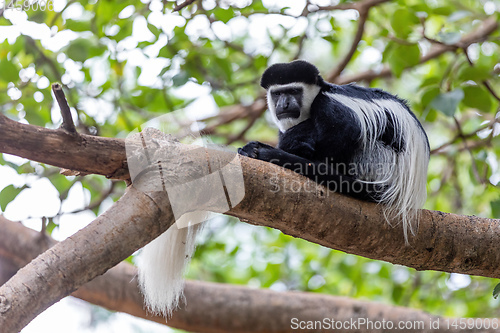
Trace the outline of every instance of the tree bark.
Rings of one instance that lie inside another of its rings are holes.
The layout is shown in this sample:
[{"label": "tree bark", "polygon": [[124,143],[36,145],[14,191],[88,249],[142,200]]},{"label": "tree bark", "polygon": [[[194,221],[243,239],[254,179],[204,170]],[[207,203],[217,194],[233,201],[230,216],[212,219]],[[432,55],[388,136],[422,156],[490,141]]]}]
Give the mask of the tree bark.
[{"label": "tree bark", "polygon": [[18,332],[35,317],[55,302],[68,295],[85,283],[104,273],[109,269],[125,259],[153,238],[165,231],[173,223],[173,216],[168,203],[163,193],[147,195],[130,187],[125,195],[108,210],[89,225],[73,236],[55,245],[39,256],[23,268],[12,278],[0,288],[0,326],[3,332]]},{"label": "tree bark", "polygon": [[[333,319],[337,322],[357,324],[364,320],[372,322],[387,321],[396,324],[410,322],[414,325],[422,325],[418,332],[458,332],[458,330],[447,330],[445,324],[446,320],[454,320],[428,314],[422,311],[378,303],[355,300],[345,297],[338,297],[302,292],[280,292],[196,281],[187,281],[185,288],[186,303],[168,321],[168,326],[193,332],[220,333],[240,332],[245,333],[282,333],[289,332],[292,325],[309,321],[314,322]],[[121,311],[142,318],[165,324],[165,318],[150,315],[144,310],[142,297],[135,282],[136,270],[132,265],[122,262],[103,275],[84,285],[71,295],[114,311]],[[0,272],[5,273],[0,275],[0,285],[13,275],[15,271],[26,264],[49,247],[57,244],[51,238],[0,216]],[[326,329],[297,329],[298,332],[327,332],[332,330]],[[367,325],[359,325],[357,332],[373,332]],[[440,329],[430,329],[429,324],[440,321]],[[4,264],[8,264],[10,269],[6,272]],[[465,332],[474,332],[479,331],[474,329]]]},{"label": "tree bark", "polygon": [[[245,199],[226,213],[249,223],[276,228],[287,234],[345,252],[415,268],[419,270],[427,269],[500,278],[500,268],[497,264],[500,258],[500,220],[452,214],[435,211],[422,210],[417,236],[410,238],[410,246],[405,246],[402,229],[394,221],[392,228],[386,221],[379,205],[353,199],[330,191],[312,181],[293,172],[269,163],[241,157],[240,161],[244,172]],[[30,125],[19,124],[0,115],[0,132],[9,134],[0,136],[0,151],[74,170],[110,175],[115,174],[117,165],[127,165],[124,140],[95,137],[83,140],[68,140],[64,131],[50,130]],[[170,173],[188,178],[191,173],[205,168],[211,151],[207,150],[191,156],[193,160],[188,159],[178,163]],[[177,149],[180,155],[189,148],[181,144],[173,144],[171,149]],[[44,145],[38,145],[46,133],[51,139]],[[92,163],[97,155],[100,159],[99,163]],[[127,173],[121,170],[120,177]],[[77,151],[78,157],[72,158]],[[18,144],[24,140],[25,145]]]}]

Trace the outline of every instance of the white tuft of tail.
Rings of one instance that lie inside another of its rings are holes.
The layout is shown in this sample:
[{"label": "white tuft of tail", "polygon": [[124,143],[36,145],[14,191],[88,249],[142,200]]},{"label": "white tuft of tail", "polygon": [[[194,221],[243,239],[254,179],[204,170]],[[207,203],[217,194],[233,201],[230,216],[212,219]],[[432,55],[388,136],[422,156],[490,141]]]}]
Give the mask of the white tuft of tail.
[{"label": "white tuft of tail", "polygon": [[[184,215],[164,233],[144,247],[140,253],[136,258],[136,264],[138,268],[138,275],[139,285],[144,297],[145,304],[149,311],[156,314],[160,314],[166,317],[170,317],[172,313],[179,305],[183,298],[184,279],[183,275],[190,261],[195,249],[195,240],[202,228],[202,221],[206,220],[207,212],[195,212]],[[178,228],[183,225],[190,225],[187,227]]]}]

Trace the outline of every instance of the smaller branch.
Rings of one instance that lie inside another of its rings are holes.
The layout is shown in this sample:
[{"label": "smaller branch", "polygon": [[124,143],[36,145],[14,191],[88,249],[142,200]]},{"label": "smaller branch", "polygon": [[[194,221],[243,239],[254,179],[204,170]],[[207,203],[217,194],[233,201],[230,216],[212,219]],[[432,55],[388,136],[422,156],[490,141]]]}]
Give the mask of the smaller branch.
[{"label": "smaller branch", "polygon": [[[500,102],[500,97],[493,89],[488,81],[489,80],[483,80],[482,83],[490,93],[496,100]],[[471,67],[474,67],[474,64],[470,58],[467,51],[469,49],[466,47],[464,47],[463,50],[466,58],[468,62]]]},{"label": "smaller branch", "polygon": [[457,118],[454,115],[453,119],[456,125],[459,137],[461,138],[464,144],[465,149],[469,152],[471,159],[473,172],[476,179],[479,183],[484,184],[484,180],[482,179],[481,179],[474,156],[471,150],[468,145],[467,140],[464,135],[462,129],[461,125]]},{"label": "smaller branch", "polygon": [[176,5],[173,10],[173,12],[175,12],[179,11],[184,8],[190,5],[196,1],[197,0],[187,0],[185,1],[181,4],[180,5]]},{"label": "smaller branch", "polygon": [[63,119],[63,123],[61,124],[61,128],[68,132],[73,134],[77,134],[77,133],[71,114],[70,108],[67,101],[63,91],[61,85],[57,83],[52,85],[52,90],[60,107],[61,113]]},{"label": "smaller branch", "polygon": [[[454,45],[445,45],[437,44],[425,55],[421,57],[419,63],[421,64],[438,57],[447,52],[455,51],[459,48],[467,47],[471,44],[483,41],[487,39],[487,37],[498,29],[498,23],[495,17],[490,17],[485,20],[482,23],[476,30],[464,35],[458,43]],[[337,84],[344,84],[352,82],[370,81],[376,78],[384,78],[391,77],[392,73],[390,67],[386,65],[379,71],[369,70],[361,72],[348,76],[337,77],[333,82]]]},{"label": "smaller branch", "polygon": [[438,147],[431,150],[430,154],[439,154],[445,148],[453,144],[458,140],[462,138],[470,138],[477,135],[480,132],[487,129],[493,129],[494,125],[498,122],[500,121],[500,119],[498,118],[494,118],[489,124],[482,126],[471,132],[466,134],[462,133],[462,135],[456,135],[449,141],[443,144]]},{"label": "smaller branch", "polygon": [[353,9],[359,11],[363,11],[380,4],[386,2],[390,1],[388,0],[364,0],[366,1],[361,1],[349,3],[335,5],[325,6],[318,6],[318,8],[314,10],[313,10],[309,12],[323,11],[342,10],[346,10]]},{"label": "smaller branch", "polygon": [[85,208],[79,209],[66,213],[58,213],[57,216],[59,216],[65,214],[75,214],[88,210],[93,210],[97,208],[102,204],[104,200],[108,198],[115,190],[117,182],[113,181],[112,181],[109,189],[101,194],[98,199],[93,202],[89,203]]},{"label": "smaller branch", "polygon": [[307,35],[305,32],[300,38],[298,44],[298,48],[296,53],[293,59],[294,60],[300,59],[299,58],[302,52],[304,45],[306,38],[307,40]]},{"label": "smaller branch", "polygon": [[399,38],[393,35],[388,35],[386,38],[399,44],[404,45],[410,46],[415,44],[414,42],[410,42],[404,39]]},{"label": "smaller branch", "polygon": [[51,69],[52,73],[57,79],[58,81],[62,81],[61,78],[62,76],[60,72],[56,63],[46,55],[45,54],[41,48],[39,47],[34,39],[28,36],[25,36],[26,41],[28,45],[34,48],[38,54],[38,60],[42,63],[43,63],[47,64],[50,69]]},{"label": "smaller branch", "polygon": [[366,22],[368,18],[369,8],[361,7],[363,9],[359,11],[360,15],[358,22],[358,28],[355,35],[354,39],[348,52],[337,66],[333,71],[327,78],[328,81],[331,81],[338,77],[345,68],[352,58],[357,49],[358,45],[362,38],[364,31]]},{"label": "smaller branch", "polygon": [[217,123],[209,126],[202,131],[206,135],[214,133],[217,127],[230,123],[238,119],[240,119],[257,114],[259,116],[267,110],[267,106],[265,94],[260,94],[255,100],[252,104],[248,106],[244,106],[240,104],[231,106],[226,108],[226,110],[215,117],[206,118],[205,121],[207,121],[213,118],[217,119]]},{"label": "smaller branch", "polygon": [[47,222],[47,218],[45,216],[43,217],[42,218],[42,222],[40,234],[43,238],[46,234]]},{"label": "smaller branch", "polygon": [[266,109],[262,109],[262,112],[260,113],[251,114],[246,127],[237,135],[229,137],[227,143],[228,145],[233,143],[236,141],[243,139],[245,135],[255,122],[265,110]]}]

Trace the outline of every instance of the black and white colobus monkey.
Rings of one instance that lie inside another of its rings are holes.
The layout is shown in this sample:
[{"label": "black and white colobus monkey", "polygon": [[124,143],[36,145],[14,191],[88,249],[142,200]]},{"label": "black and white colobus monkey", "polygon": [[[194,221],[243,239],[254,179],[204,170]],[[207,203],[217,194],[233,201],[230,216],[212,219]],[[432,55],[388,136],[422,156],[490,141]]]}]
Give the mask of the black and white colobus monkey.
[{"label": "black and white colobus monkey", "polygon": [[[371,89],[350,85],[339,86],[325,82],[320,75],[318,69],[308,62],[299,60],[284,64],[275,64],[264,71],[260,85],[267,90],[268,106],[274,121],[280,130],[278,148],[257,142],[250,142],[238,151],[242,155],[273,163],[300,173],[331,189],[357,198],[384,204],[386,217],[400,217],[406,240],[409,232],[413,233],[418,210],[424,203],[426,196],[426,176],[430,150],[427,137],[421,125],[404,101],[379,89]],[[175,225],[144,248],[137,261],[139,272],[139,283],[144,294],[147,307],[153,312],[168,316],[177,306],[182,296],[184,270],[194,250],[194,240],[200,224],[188,228],[178,229]]]},{"label": "black and white colobus monkey", "polygon": [[279,142],[277,148],[258,142],[250,142],[238,151],[242,155],[273,163],[297,172],[333,190],[359,199],[383,203],[387,220],[398,216],[402,222],[405,240],[409,239],[408,232],[414,233],[419,209],[423,206],[426,196],[426,180],[430,149],[426,134],[420,123],[404,101],[384,91],[351,85],[336,85],[325,82],[315,66],[305,61],[299,60],[289,63],[281,63],[270,66],[264,73],[260,85],[267,90],[267,103],[273,119],[279,129]]}]

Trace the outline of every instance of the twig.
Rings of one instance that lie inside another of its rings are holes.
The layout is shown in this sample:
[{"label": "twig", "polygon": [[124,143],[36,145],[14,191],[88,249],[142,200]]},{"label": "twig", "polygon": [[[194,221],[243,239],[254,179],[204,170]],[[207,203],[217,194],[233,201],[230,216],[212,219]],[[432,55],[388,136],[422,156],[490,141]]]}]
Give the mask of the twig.
[{"label": "twig", "polygon": [[41,218],[42,222],[40,234],[43,236],[46,236],[47,220],[48,219],[44,216]]},{"label": "twig", "polygon": [[338,77],[345,68],[352,58],[357,49],[357,47],[362,38],[364,32],[365,24],[368,18],[369,8],[360,11],[360,16],[358,22],[358,28],[355,35],[354,39],[348,52],[334,70],[328,75],[327,80],[329,81],[333,80]]},{"label": "twig", "polygon": [[61,128],[72,134],[77,134],[77,132],[72,118],[70,109],[61,85],[57,83],[52,85],[52,90],[55,96],[60,108],[63,121],[60,128]]},{"label": "twig", "polygon": [[467,140],[464,135],[462,130],[461,125],[456,117],[454,115],[453,119],[456,125],[459,137],[461,138],[464,144],[465,149],[469,152],[471,159],[472,164],[472,168],[474,175],[479,183],[484,184],[484,181],[480,176],[475,160],[474,156],[472,152],[472,151],[468,145]]},{"label": "twig", "polygon": [[[482,83],[490,93],[496,100],[500,102],[500,98],[497,94],[493,89],[488,81],[489,80],[483,80]],[[471,67],[474,67],[474,64],[470,58],[467,51],[468,50],[467,47],[464,47],[463,50],[466,58],[468,62]]]},{"label": "twig", "polygon": [[233,143],[236,141],[243,139],[245,135],[255,122],[265,110],[265,108],[259,113],[255,113],[250,115],[248,122],[245,128],[237,135],[232,136],[228,138],[228,142],[227,143],[228,145]]},{"label": "twig", "polygon": [[51,70],[58,81],[62,81],[61,78],[62,77],[57,65],[53,60],[46,56],[42,49],[39,48],[35,40],[29,36],[25,36],[25,39],[28,45],[32,46],[37,52],[38,54],[38,60],[42,63],[44,63],[48,65]]},{"label": "twig", "polygon": [[443,149],[455,143],[458,139],[465,138],[467,139],[472,137],[476,135],[480,132],[489,128],[493,129],[494,126],[500,119],[496,118],[495,118],[488,124],[484,126],[482,126],[471,132],[466,134],[462,133],[462,136],[458,135],[458,134],[449,141],[445,143],[438,147],[431,150],[430,154],[440,154]]},{"label": "twig", "polygon": [[197,0],[187,0],[185,1],[181,4],[180,5],[176,5],[173,10],[173,12],[175,12],[179,11],[184,8],[190,5],[196,1]]},{"label": "twig", "polygon": [[[298,48],[296,53],[293,59],[294,60],[300,59],[299,58],[302,52],[305,40],[307,39],[307,35],[304,31],[304,33],[300,38],[298,44]],[[306,29],[307,31],[307,28]]]},{"label": "twig", "polygon": [[335,5],[325,6],[318,6],[318,8],[314,10],[310,11],[311,12],[321,11],[344,10],[355,9],[353,10],[363,11],[370,8],[385,2],[387,2],[390,0],[364,0],[366,1],[361,1],[349,3]]},{"label": "twig", "polygon": [[[491,17],[485,20],[484,20],[480,27],[474,31],[462,37],[459,43],[457,43],[461,48],[469,46],[471,44],[482,41],[487,38],[487,36],[494,32],[498,29],[498,23],[495,17]],[[368,70],[349,76],[339,76],[333,82],[339,84],[344,84],[352,82],[370,81],[376,78],[382,78],[391,77],[392,75],[391,69],[386,64],[381,71]],[[443,54],[450,51],[455,51],[458,47],[455,45],[435,45],[427,54],[421,57],[419,63],[421,64],[438,57]]]}]

